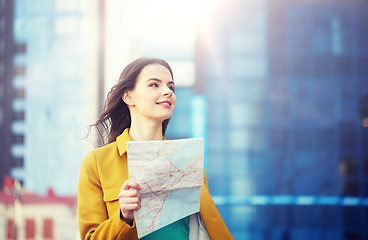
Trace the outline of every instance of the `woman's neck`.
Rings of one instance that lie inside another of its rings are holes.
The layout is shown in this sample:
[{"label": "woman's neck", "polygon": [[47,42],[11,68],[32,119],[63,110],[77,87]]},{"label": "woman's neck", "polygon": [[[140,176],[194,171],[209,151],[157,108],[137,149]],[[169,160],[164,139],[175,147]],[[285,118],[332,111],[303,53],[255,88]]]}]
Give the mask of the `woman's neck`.
[{"label": "woman's neck", "polygon": [[161,140],[163,139],[162,132],[162,123],[152,122],[145,122],[144,124],[140,123],[137,123],[137,121],[132,121],[131,124],[129,131],[130,138],[134,141],[144,141],[157,140]]}]

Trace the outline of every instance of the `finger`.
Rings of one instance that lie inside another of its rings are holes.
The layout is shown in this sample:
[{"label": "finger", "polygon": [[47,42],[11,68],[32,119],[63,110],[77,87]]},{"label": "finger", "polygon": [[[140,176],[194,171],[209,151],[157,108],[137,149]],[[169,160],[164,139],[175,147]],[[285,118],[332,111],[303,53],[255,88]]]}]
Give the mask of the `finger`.
[{"label": "finger", "polygon": [[140,199],[141,197],[141,195],[138,190],[134,189],[131,189],[127,190],[123,190],[118,194],[118,198],[137,197]]},{"label": "finger", "polygon": [[119,203],[120,205],[129,204],[139,204],[141,203],[140,199],[136,197],[131,197],[133,198],[119,198]]},{"label": "finger", "polygon": [[121,207],[121,209],[125,212],[139,210],[141,207],[141,205],[137,203],[133,203],[135,204],[123,204]]},{"label": "finger", "polygon": [[121,190],[127,190],[131,188],[133,188],[139,190],[141,189],[140,185],[134,181],[132,180],[126,180],[123,184],[121,188]]}]

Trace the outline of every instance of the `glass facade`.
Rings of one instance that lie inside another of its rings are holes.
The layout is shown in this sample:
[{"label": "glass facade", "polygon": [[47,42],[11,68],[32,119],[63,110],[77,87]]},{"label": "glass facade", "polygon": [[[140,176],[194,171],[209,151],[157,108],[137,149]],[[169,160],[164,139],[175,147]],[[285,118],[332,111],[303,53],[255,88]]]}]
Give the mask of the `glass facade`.
[{"label": "glass facade", "polygon": [[76,194],[80,163],[88,151],[86,141],[82,141],[87,134],[87,126],[92,123],[96,117],[91,113],[96,106],[97,98],[93,95],[89,95],[91,87],[96,85],[97,79],[88,75],[95,70],[90,68],[91,54],[89,47],[95,41],[89,37],[93,30],[87,31],[88,15],[87,1],[65,1],[61,0],[49,1],[35,0],[37,1],[15,0],[14,39],[16,43],[24,45],[26,50],[22,55],[15,55],[14,62],[25,66],[24,74],[15,78],[12,83],[25,87],[26,91],[24,98],[14,102],[14,108],[22,108],[25,113],[25,121],[13,123],[13,131],[25,132],[24,145],[16,146],[12,148],[13,155],[24,157],[24,166],[12,168],[13,177],[23,181],[26,188],[35,193],[44,194],[48,188],[52,187],[57,194]]},{"label": "glass facade", "polygon": [[18,163],[22,163],[22,160],[12,155],[11,150],[11,146],[16,142],[18,143],[22,141],[22,135],[13,133],[11,129],[12,121],[16,119],[18,120],[22,118],[24,114],[21,110],[12,108],[12,101],[25,90],[20,87],[15,89],[12,84],[13,74],[17,72],[15,69],[21,68],[21,66],[14,66],[13,61],[13,55],[16,48],[14,44],[12,31],[13,29],[13,12],[14,4],[10,1],[0,1],[0,137],[0,183],[3,187],[5,176],[8,176],[11,168]]},{"label": "glass facade", "polygon": [[206,135],[207,141],[207,175],[211,193],[235,239],[368,239],[368,140],[368,128],[362,123],[368,116],[368,59],[368,34],[367,2],[361,1],[265,1],[223,1],[209,14],[207,30],[199,33],[198,66],[203,66],[197,80],[201,82],[201,91],[208,101],[207,108],[208,129]]}]

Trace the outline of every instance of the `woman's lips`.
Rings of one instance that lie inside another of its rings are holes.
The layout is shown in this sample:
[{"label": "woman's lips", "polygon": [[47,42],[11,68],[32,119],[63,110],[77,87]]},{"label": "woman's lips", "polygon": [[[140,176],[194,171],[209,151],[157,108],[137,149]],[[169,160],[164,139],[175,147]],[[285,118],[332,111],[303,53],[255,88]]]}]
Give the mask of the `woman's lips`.
[{"label": "woman's lips", "polygon": [[171,107],[171,102],[169,101],[161,101],[163,102],[159,102],[155,103],[158,104],[168,108]]}]

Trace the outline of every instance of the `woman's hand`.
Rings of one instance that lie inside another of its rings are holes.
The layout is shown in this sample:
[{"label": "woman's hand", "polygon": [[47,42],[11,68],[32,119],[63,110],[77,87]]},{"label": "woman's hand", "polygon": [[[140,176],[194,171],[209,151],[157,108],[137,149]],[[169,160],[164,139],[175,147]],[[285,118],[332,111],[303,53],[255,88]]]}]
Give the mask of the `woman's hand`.
[{"label": "woman's hand", "polygon": [[131,180],[126,180],[122,186],[119,195],[118,195],[121,213],[121,215],[123,218],[122,220],[131,225],[133,221],[134,216],[134,212],[135,210],[139,210],[141,207],[141,197],[139,191],[142,188],[137,183]]}]

